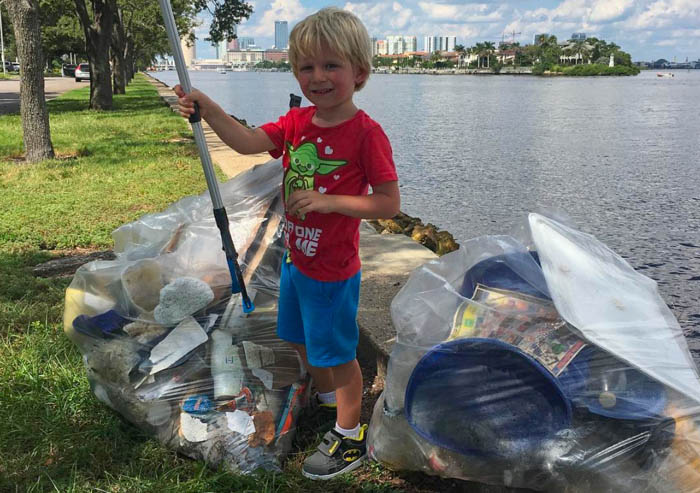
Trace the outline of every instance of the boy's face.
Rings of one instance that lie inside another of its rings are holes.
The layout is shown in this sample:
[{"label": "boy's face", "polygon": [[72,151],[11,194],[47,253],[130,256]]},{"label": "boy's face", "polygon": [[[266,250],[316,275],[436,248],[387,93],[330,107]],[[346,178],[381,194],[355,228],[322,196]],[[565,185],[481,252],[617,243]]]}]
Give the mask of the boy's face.
[{"label": "boy's face", "polygon": [[352,99],[356,85],[365,80],[368,74],[364,73],[356,68],[352,64],[323,45],[321,52],[312,56],[299,58],[297,78],[304,96],[317,107],[317,114],[325,118],[332,119],[339,116],[343,116],[344,112],[354,109]]}]

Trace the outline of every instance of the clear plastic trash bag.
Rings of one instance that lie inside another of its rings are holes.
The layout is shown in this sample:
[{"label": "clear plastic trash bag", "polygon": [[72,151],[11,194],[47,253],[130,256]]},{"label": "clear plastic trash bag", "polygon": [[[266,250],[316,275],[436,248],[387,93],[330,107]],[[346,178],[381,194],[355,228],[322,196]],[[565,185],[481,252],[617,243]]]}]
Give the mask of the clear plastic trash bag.
[{"label": "clear plastic trash bag", "polygon": [[182,199],[161,213],[149,214],[114,231],[116,260],[91,262],[79,268],[66,292],[64,330],[82,353],[91,388],[99,400],[176,451],[243,474],[261,468],[276,470],[290,449],[298,413],[308,399],[308,381],[296,352],[276,336],[276,323],[279,275],[283,249],[283,209],[280,198],[282,167],[278,160],[256,167],[221,185],[220,189],[247,289],[257,309],[248,315],[242,312],[240,294],[231,295],[231,279],[208,193]]},{"label": "clear plastic trash bag", "polygon": [[700,381],[679,324],[658,294],[655,282],[634,271],[623,259],[592,237],[546,216],[531,213],[519,240],[509,236],[486,236],[467,241],[460,249],[417,268],[390,305],[397,337],[389,359],[384,391],[373,410],[368,443],[370,456],[393,468],[413,470],[496,485],[551,491],[640,491],[677,492],[700,491]]}]

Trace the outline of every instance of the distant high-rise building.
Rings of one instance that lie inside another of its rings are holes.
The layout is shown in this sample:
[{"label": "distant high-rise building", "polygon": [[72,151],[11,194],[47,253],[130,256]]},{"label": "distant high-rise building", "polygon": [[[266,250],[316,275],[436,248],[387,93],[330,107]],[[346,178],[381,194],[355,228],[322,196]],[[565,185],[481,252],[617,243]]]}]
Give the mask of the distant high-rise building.
[{"label": "distant high-rise building", "polygon": [[571,38],[571,40],[576,41],[585,41],[587,37],[585,33],[572,33]]},{"label": "distant high-rise building", "polygon": [[183,53],[184,58],[186,67],[191,67],[194,59],[196,59],[196,49],[194,40],[191,45],[188,45],[188,39],[182,37],[181,42],[181,46]]},{"label": "distant high-rise building", "polygon": [[239,37],[238,39],[239,49],[243,51],[248,49],[250,45],[251,46],[256,44],[255,43],[254,38],[250,37]]},{"label": "distant high-rise building", "polygon": [[[227,43],[227,51],[236,51],[239,49],[238,44],[237,38],[233,39]],[[237,36],[237,27],[235,24],[233,27],[233,34]]]},{"label": "distant high-rise building", "polygon": [[456,36],[425,36],[424,39],[424,51],[431,53],[437,51],[454,51],[456,44]]},{"label": "distant high-rise building", "polygon": [[417,40],[416,36],[404,36],[404,53],[407,52],[416,52],[417,50]]},{"label": "distant high-rise building", "polygon": [[216,58],[220,60],[226,60],[227,52],[227,42],[225,39],[220,42],[216,44]]},{"label": "distant high-rise building", "polygon": [[389,35],[386,40],[387,46],[387,54],[391,55],[396,54],[402,54],[408,52],[413,52],[417,50],[417,41],[415,36]]},{"label": "distant high-rise building", "polygon": [[371,45],[372,57],[378,56],[377,55],[377,38],[375,37],[371,37],[370,40]]},{"label": "distant high-rise building", "polygon": [[387,54],[391,55],[403,53],[403,37],[395,35],[390,35],[386,37],[387,50]]},{"label": "distant high-rise building", "polygon": [[387,50],[387,44],[386,40],[378,40],[376,43],[376,47],[377,55],[380,56],[387,55],[388,51]]},{"label": "distant high-rise building", "polygon": [[275,21],[275,48],[279,50],[280,49],[288,49],[288,21]]}]

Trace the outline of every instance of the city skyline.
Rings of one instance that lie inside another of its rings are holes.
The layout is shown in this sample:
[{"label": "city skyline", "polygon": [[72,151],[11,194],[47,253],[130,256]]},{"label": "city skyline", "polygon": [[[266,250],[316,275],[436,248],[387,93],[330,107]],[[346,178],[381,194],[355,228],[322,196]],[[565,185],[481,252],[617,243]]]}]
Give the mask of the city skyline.
[{"label": "city skyline", "polygon": [[[543,32],[554,34],[560,39],[568,38],[572,33],[581,32],[613,42],[632,55],[633,60],[653,60],[661,58],[683,60],[687,57],[693,61],[700,57],[700,2],[692,0],[516,0],[462,4],[445,0],[431,2],[420,0],[407,0],[402,3],[383,1],[373,3],[353,2],[338,5],[357,14],[367,27],[370,35],[378,39],[385,39],[389,36],[417,36],[419,49],[423,49],[423,39],[428,36],[456,36],[456,43],[467,46],[486,41],[495,42],[514,37],[522,44],[531,43],[534,35]],[[271,48],[275,43],[275,21],[287,21],[290,31],[297,22],[320,8],[334,3],[324,0],[257,0],[253,16],[238,27],[238,35],[254,37],[260,48]],[[202,25],[197,28],[197,55],[202,58],[213,57],[216,49],[203,40],[207,35],[209,22],[202,16]]]}]

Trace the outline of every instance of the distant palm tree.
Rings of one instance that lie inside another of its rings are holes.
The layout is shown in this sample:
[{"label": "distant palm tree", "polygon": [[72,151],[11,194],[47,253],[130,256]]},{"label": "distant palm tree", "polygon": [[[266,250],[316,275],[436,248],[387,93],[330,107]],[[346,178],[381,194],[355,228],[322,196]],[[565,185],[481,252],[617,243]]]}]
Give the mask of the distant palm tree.
[{"label": "distant palm tree", "polygon": [[589,57],[589,48],[587,43],[583,40],[577,40],[574,44],[574,52],[578,55],[576,61],[578,64],[578,59],[580,59],[582,64],[585,63],[585,59]]},{"label": "distant palm tree", "polygon": [[459,55],[458,60],[458,67],[461,67],[463,63],[466,52],[464,45],[458,44],[455,46],[455,50],[458,54]]},{"label": "distant palm tree", "polygon": [[481,59],[485,51],[485,47],[484,43],[476,43],[475,47],[474,48],[475,53],[477,56],[477,68],[481,68]]},{"label": "distant palm tree", "polygon": [[484,45],[486,56],[487,64],[487,68],[491,67],[490,66],[490,58],[493,53],[495,50],[495,43],[491,42],[485,42]]}]

